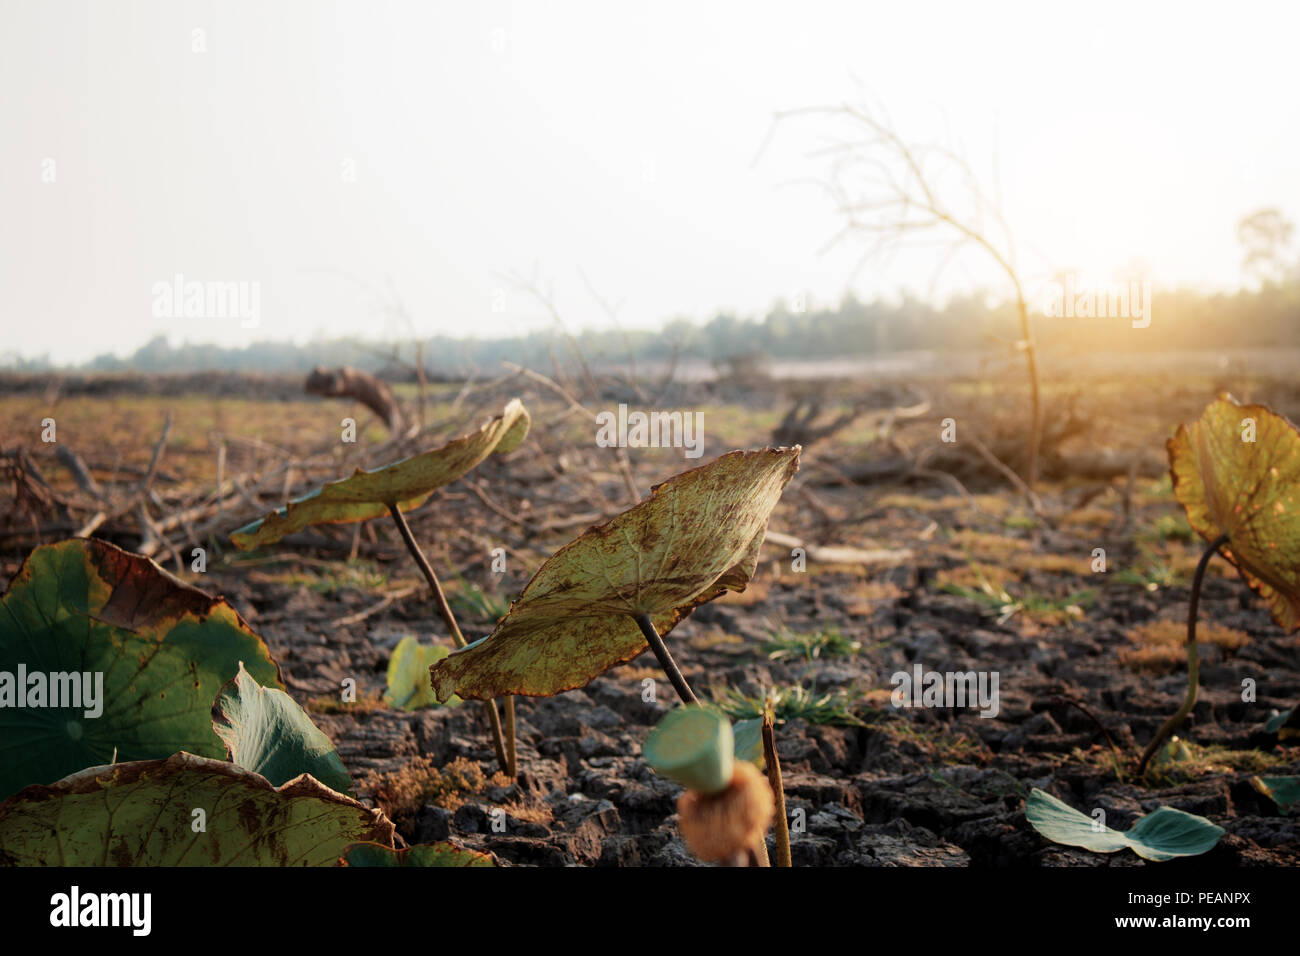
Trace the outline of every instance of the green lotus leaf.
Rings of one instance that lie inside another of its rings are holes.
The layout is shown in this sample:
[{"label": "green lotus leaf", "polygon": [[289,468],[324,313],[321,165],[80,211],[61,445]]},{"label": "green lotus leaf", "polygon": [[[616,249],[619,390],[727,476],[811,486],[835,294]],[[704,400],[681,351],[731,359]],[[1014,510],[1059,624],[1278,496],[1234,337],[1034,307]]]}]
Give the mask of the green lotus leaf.
[{"label": "green lotus leaf", "polygon": [[511,695],[547,696],[585,685],[599,674],[642,653],[648,646],[634,618],[647,613],[659,634],[664,636],[695,607],[729,590],[743,591],[755,571],[769,516],[798,466],[800,447],[788,448],[732,452],[654,487],[649,498],[604,524],[592,528],[559,550],[538,570],[490,636],[451,654],[430,669],[437,697],[488,698]]},{"label": "green lotus leaf", "polygon": [[1211,403],[1195,423],[1181,426],[1167,445],[1174,492],[1187,514],[1189,524],[1209,542],[1226,533],[1225,555],[1237,568],[1243,579],[1264,598],[1276,623],[1290,631],[1300,625],[1300,432],[1290,421],[1263,405],[1239,404],[1225,394]]},{"label": "green lotus leaf", "polygon": [[1205,818],[1166,806],[1144,816],[1127,832],[1119,832],[1103,825],[1098,826],[1095,820],[1042,790],[1035,788],[1026,803],[1026,816],[1032,827],[1051,842],[1080,847],[1096,853],[1112,853],[1127,847],[1145,859],[1157,861],[1202,854],[1213,848],[1225,831]]},{"label": "green lotus leaf", "polygon": [[346,846],[339,865],[361,867],[495,867],[496,863],[491,855],[459,847],[446,841],[433,844],[418,844],[401,850],[374,843],[358,843]]},{"label": "green lotus leaf", "polygon": [[29,786],[0,805],[0,866],[325,866],[334,865],[348,844],[369,841],[392,845],[394,828],[384,815],[334,791],[305,773],[277,788],[259,774],[225,762],[178,752],[165,760],[129,762],[84,770],[53,784]]},{"label": "green lotus leaf", "polygon": [[213,729],[226,745],[228,758],[237,765],[264,777],[276,787],[306,772],[333,790],[344,792],[352,790],[352,781],[330,739],[314,725],[302,708],[284,691],[260,686],[240,664],[238,674],[223,687],[212,708]]},{"label": "green lotus leaf", "polygon": [[[429,671],[430,666],[448,655],[450,649],[441,645],[423,645],[413,636],[406,636],[397,645],[387,667],[387,688],[382,699],[391,706],[408,712],[437,705],[438,701],[433,692]],[[448,704],[454,704],[458,702],[454,697]]]},{"label": "green lotus leaf", "polygon": [[728,719],[714,708],[696,705],[685,705],[668,712],[659,722],[643,744],[643,757],[656,772],[668,777],[689,790],[707,794],[719,793],[731,784],[735,763],[735,743],[732,727]]},{"label": "green lotus leaf", "polygon": [[274,543],[313,524],[357,522],[385,515],[394,504],[403,512],[418,507],[438,488],[454,482],[494,453],[504,454],[514,450],[526,437],[530,424],[529,415],[518,398],[506,404],[503,414],[495,417],[476,432],[454,440],[443,446],[371,471],[359,469],[350,477],[332,482],[231,533],[230,538],[238,548],[248,549]]},{"label": "green lotus leaf", "polygon": [[1198,855],[1207,852],[1215,846],[1225,831],[1204,817],[1166,806],[1142,817],[1125,835],[1130,848],[1141,857],[1154,861],[1163,861],[1179,857]]},{"label": "green lotus leaf", "polygon": [[1256,790],[1273,800],[1276,805],[1284,812],[1288,811],[1292,805],[1300,801],[1300,776],[1254,776],[1251,781]]},{"label": "green lotus leaf", "polygon": [[[72,539],[37,548],[29,555],[0,602],[0,800],[29,784],[53,782],[75,771],[112,762],[158,759],[182,750],[219,759],[227,752],[211,726],[212,703],[224,683],[237,674],[241,660],[258,683],[282,689],[284,684],[266,645],[229,604],[181,582],[150,560],[98,540]],[[31,706],[37,683],[47,685],[40,706]],[[97,699],[89,708],[84,689]]]}]

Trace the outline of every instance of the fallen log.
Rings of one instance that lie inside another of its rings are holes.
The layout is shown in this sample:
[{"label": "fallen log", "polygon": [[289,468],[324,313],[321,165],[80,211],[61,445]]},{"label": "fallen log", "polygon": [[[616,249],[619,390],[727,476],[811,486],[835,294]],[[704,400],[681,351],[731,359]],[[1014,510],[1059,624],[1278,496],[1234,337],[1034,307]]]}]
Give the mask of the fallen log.
[{"label": "fallen log", "polygon": [[406,421],[400,406],[388,385],[368,373],[346,366],[328,370],[318,365],[309,375],[304,385],[306,393],[335,398],[352,398],[359,401],[383,420],[392,435],[403,435],[406,430]]}]

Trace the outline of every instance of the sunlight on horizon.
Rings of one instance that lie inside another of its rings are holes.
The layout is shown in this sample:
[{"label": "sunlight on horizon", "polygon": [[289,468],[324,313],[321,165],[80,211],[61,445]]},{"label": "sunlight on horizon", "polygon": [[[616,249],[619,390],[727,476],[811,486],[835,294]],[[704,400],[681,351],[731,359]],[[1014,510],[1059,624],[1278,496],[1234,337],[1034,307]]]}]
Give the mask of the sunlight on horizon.
[{"label": "sunlight on horizon", "polygon": [[[1066,269],[1097,285],[1139,275],[1160,286],[1231,291],[1243,281],[1237,222],[1264,206],[1300,217],[1300,139],[1289,102],[1297,12],[1265,4],[1234,7],[1231,20],[1172,7],[998,5],[991,13],[961,6],[667,4],[648,9],[608,5],[292,3],[233,7],[213,2],[0,3],[0,137],[0,284],[6,316],[4,350],[67,362],[132,351],[154,335],[226,346],[318,336],[509,335],[549,326],[548,311],[518,286],[535,277],[572,328],[610,326],[604,298],[625,327],[646,329],[680,316],[704,322],[720,311],[759,316],[779,299],[831,305],[849,290],[863,299],[1007,289],[979,256],[963,256],[933,285],[937,251],[917,248],[853,271],[864,249],[849,242],[823,251],[841,224],[816,181],[827,169],[814,154],[832,132],[811,118],[784,123],[768,138],[775,111],[864,99],[880,105],[909,140],[951,144],[1003,207],[1026,280],[1041,284]],[[259,284],[258,324],[160,316],[152,290],[176,277]]]}]

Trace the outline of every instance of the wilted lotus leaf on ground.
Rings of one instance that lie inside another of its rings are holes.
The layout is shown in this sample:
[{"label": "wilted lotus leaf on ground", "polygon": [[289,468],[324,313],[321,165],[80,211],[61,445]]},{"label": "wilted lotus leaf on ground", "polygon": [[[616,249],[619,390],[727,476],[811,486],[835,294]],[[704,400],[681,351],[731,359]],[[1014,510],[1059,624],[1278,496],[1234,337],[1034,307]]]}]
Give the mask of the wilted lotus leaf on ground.
[{"label": "wilted lotus leaf on ground", "polygon": [[1228,534],[1224,554],[1236,565],[1244,580],[1265,599],[1276,622],[1290,631],[1300,625],[1300,433],[1290,421],[1262,405],[1239,405],[1226,394],[1210,404],[1197,422],[1181,426],[1167,445],[1175,495],[1186,511],[1190,525],[1207,541]]},{"label": "wilted lotus leaf on ground", "polygon": [[695,607],[729,590],[743,591],[754,573],[769,517],[783,489],[797,470],[800,451],[797,447],[730,453],[704,466],[680,474],[653,488],[649,498],[603,525],[592,528],[559,550],[540,568],[490,636],[454,653],[431,667],[434,688],[440,701],[456,693],[465,698],[489,698],[508,695],[546,696],[579,687],[615,665],[634,658],[648,647],[634,617],[647,613],[662,636]]},{"label": "wilted lotus leaf on ground", "polygon": [[1080,847],[1096,853],[1112,853],[1127,847],[1145,859],[1159,861],[1204,853],[1213,848],[1225,831],[1205,818],[1166,806],[1142,817],[1126,833],[1111,829],[1042,790],[1034,788],[1026,803],[1026,816],[1033,828],[1046,838],[1056,843]]},{"label": "wilted lotus leaf on ground", "polygon": [[178,752],[166,760],[130,762],[85,770],[49,786],[30,786],[0,805],[0,864],[29,866],[333,866],[348,844],[369,841],[392,845],[394,829],[386,817],[304,775],[276,789],[264,777],[229,763]]},{"label": "wilted lotus leaf on ground", "polygon": [[423,645],[413,636],[406,636],[397,645],[387,667],[387,687],[383,699],[390,706],[408,711],[434,706],[438,703],[431,684],[429,670],[432,664],[447,656],[450,649],[441,645]]},{"label": "wilted lotus leaf on ground", "polygon": [[1264,728],[1266,732],[1278,734],[1279,740],[1286,740],[1300,738],[1300,706],[1276,714],[1267,721]]},{"label": "wilted lotus leaf on ground", "polygon": [[484,461],[492,453],[505,454],[515,449],[526,437],[530,424],[530,417],[519,399],[513,399],[507,405],[502,415],[496,416],[478,431],[437,448],[371,471],[358,469],[351,477],[332,482],[231,533],[230,538],[239,548],[246,549],[274,543],[313,524],[357,522],[385,515],[393,504],[406,511],[422,505],[436,489],[455,481]]},{"label": "wilted lotus leaf on ground", "polygon": [[352,782],[331,740],[314,725],[301,707],[285,692],[272,688],[262,688],[245,670],[241,662],[237,676],[223,687],[212,708],[213,729],[225,744],[231,761],[241,767],[266,777],[272,785],[278,786],[306,772],[335,791],[346,792],[352,788]]},{"label": "wilted lotus leaf on ground", "polygon": [[375,843],[357,843],[345,848],[340,864],[353,867],[495,867],[496,863],[490,855],[456,846],[447,842],[432,844],[421,844],[398,850]]},{"label": "wilted lotus leaf on ground", "polygon": [[72,539],[38,548],[27,558],[0,604],[0,800],[29,784],[51,782],[79,770],[113,761],[163,758],[182,750],[218,759],[226,753],[210,722],[213,702],[224,683],[236,675],[241,660],[260,684],[282,688],[279,671],[261,637],[253,632],[230,605],[180,581],[149,560],[98,540]]},{"label": "wilted lotus leaf on ground", "polygon": [[1251,782],[1256,790],[1273,800],[1280,810],[1285,813],[1294,805],[1300,802],[1300,777],[1294,776],[1254,776]]}]

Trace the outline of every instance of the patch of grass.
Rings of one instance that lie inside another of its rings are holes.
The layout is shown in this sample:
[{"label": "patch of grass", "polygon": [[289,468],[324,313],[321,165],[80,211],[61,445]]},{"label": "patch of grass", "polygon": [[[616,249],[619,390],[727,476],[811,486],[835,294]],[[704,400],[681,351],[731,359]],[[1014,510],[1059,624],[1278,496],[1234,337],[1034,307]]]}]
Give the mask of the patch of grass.
[{"label": "patch of grass", "polygon": [[1185,518],[1184,514],[1180,512],[1163,514],[1153,521],[1141,536],[1160,541],[1176,540],[1190,543],[1197,536]]},{"label": "patch of grass", "polygon": [[502,808],[511,816],[519,820],[535,824],[546,825],[553,821],[554,817],[550,809],[539,801],[534,800],[530,801],[519,800],[503,804]]},{"label": "patch of grass", "polygon": [[966,565],[939,571],[935,579],[940,591],[954,593],[959,589],[977,588],[981,589],[987,584],[999,587],[1006,572],[997,566],[970,561]]},{"label": "patch of grass", "polygon": [[448,594],[448,602],[456,613],[458,617],[462,615],[494,625],[509,612],[511,601],[503,596],[489,593],[478,585],[456,574],[457,587]]},{"label": "patch of grass", "polygon": [[[1207,776],[1237,773],[1261,773],[1288,763],[1287,756],[1279,753],[1268,753],[1258,750],[1235,750],[1219,745],[1200,745],[1175,737],[1152,760],[1148,772],[1151,782],[1157,786],[1174,785]],[[1172,756],[1162,758],[1166,752],[1172,752]]]},{"label": "patch of grass", "polygon": [[1082,556],[1078,555],[1044,554],[1026,552],[1015,556],[1009,562],[1009,566],[1021,573],[1032,570],[1055,574],[1072,574],[1079,575],[1091,573],[1091,555]]},{"label": "patch of grass", "polygon": [[1042,757],[1059,768],[1083,766],[1092,774],[1098,774],[1104,777],[1108,774],[1113,775],[1116,780],[1122,783],[1126,778],[1117,752],[1107,744],[1098,742],[1085,747],[1074,747],[1068,754],[1060,753],[1044,753]]},{"label": "patch of grass", "polygon": [[[744,644],[744,639],[737,635],[731,634],[715,628],[700,634],[696,634],[688,639],[692,647],[703,651],[719,647],[738,646]],[[657,669],[653,672],[662,675],[662,671]]]},{"label": "patch of grass", "polygon": [[797,658],[810,662],[822,657],[849,656],[859,653],[862,648],[861,643],[842,634],[837,628],[829,627],[805,633],[797,633],[785,628],[775,631],[761,648],[770,660]]},{"label": "patch of grass", "polygon": [[1013,797],[1023,800],[1028,798],[1032,790],[1031,784],[1021,781],[1005,771],[994,768],[990,769],[989,775],[972,787],[960,787],[948,780],[939,769],[935,768],[930,771],[931,779],[958,792],[972,796],[984,803],[989,797],[1001,798]]},{"label": "patch of grass", "polygon": [[505,774],[497,773],[491,776],[486,775],[477,762],[461,757],[456,758],[441,768],[432,766],[432,757],[422,755],[414,758],[399,770],[385,773],[367,773],[358,780],[358,790],[372,794],[390,818],[401,827],[412,821],[415,813],[426,803],[452,811],[464,804],[469,796],[481,792],[491,786],[509,786],[512,782]]},{"label": "patch of grass", "polygon": [[927,497],[915,494],[897,493],[890,493],[877,498],[873,504],[878,508],[884,510],[915,510],[927,513],[936,510],[945,510],[942,499]]},{"label": "patch of grass", "polygon": [[1115,521],[1115,512],[1102,507],[1095,506],[1077,509],[1063,516],[1060,522],[1062,527],[1071,527],[1093,529],[1110,527]]},{"label": "patch of grass", "polygon": [[296,571],[267,575],[268,579],[278,581],[289,586],[303,586],[320,595],[331,596],[346,590],[358,590],[375,591],[383,588],[389,583],[388,575],[377,570],[371,562],[359,560],[346,562],[336,562],[329,570],[321,572]]},{"label": "patch of grass", "polygon": [[812,724],[850,726],[866,726],[855,712],[859,696],[846,691],[837,690],[820,693],[810,690],[800,684],[771,687],[763,694],[747,696],[732,688],[713,688],[711,693],[714,703],[735,721],[761,717],[766,707],[770,705],[777,723],[800,718]]},{"label": "patch of grass", "polygon": [[1173,673],[1181,661],[1185,660],[1185,652],[1183,648],[1170,645],[1143,645],[1121,650],[1117,658],[1121,665],[1136,673],[1158,675]]},{"label": "patch of grass", "polygon": [[1157,478],[1148,480],[1139,484],[1135,499],[1137,504],[1167,504],[1175,501],[1171,479],[1168,474],[1164,474]]},{"label": "patch of grass", "polygon": [[1116,579],[1123,583],[1137,586],[1152,592],[1160,589],[1184,585],[1188,582],[1171,561],[1167,560],[1162,556],[1149,551],[1144,551],[1139,563],[1133,567],[1119,570],[1116,574]]},{"label": "patch of grass", "polygon": [[[1118,657],[1119,663],[1137,673],[1160,675],[1174,672],[1186,659],[1186,626],[1184,622],[1172,620],[1159,620],[1143,623],[1130,632],[1129,638],[1133,645],[1120,651]],[[1203,621],[1197,625],[1197,643],[1218,647],[1226,657],[1230,657],[1251,640],[1245,632]]]},{"label": "patch of grass", "polygon": [[845,591],[846,603],[846,613],[851,617],[869,617],[878,605],[895,602],[904,596],[906,592],[893,581],[887,578],[863,580],[851,586]]},{"label": "patch of grass", "polygon": [[1030,544],[1023,539],[1000,534],[994,534],[967,529],[962,529],[946,534],[947,540],[959,547],[962,555],[968,558],[977,557],[984,559],[1003,559],[1028,549]]},{"label": "patch of grass", "polygon": [[982,743],[962,734],[952,733],[944,729],[924,727],[911,720],[905,719],[881,719],[870,724],[872,729],[880,731],[897,743],[907,743],[919,750],[921,754],[933,763],[944,764],[964,764],[984,762],[989,756]]},{"label": "patch of grass", "polygon": [[906,592],[899,585],[889,578],[866,578],[851,587],[849,593],[853,597],[869,603],[877,603],[894,601],[902,597]]},{"label": "patch of grass", "polygon": [[1016,594],[1012,593],[983,568],[972,561],[968,570],[976,582],[975,586],[958,583],[955,575],[940,576],[939,590],[970,600],[980,606],[986,615],[996,617],[998,624],[1004,624],[1019,613],[1040,623],[1055,624],[1083,618],[1086,608],[1095,601],[1096,591],[1092,589],[1080,590],[1061,597],[1040,592],[1026,585],[1018,585]]},{"label": "patch of grass", "polygon": [[1039,524],[1038,519],[1031,515],[1027,514],[1013,514],[1004,518],[1003,522],[1003,526],[1010,530],[1033,530],[1037,528]]},{"label": "patch of grass", "polygon": [[1061,620],[1082,618],[1088,608],[1095,602],[1097,594],[1096,589],[1082,589],[1060,597],[1039,592],[1025,586],[1021,596],[1015,599],[1016,605],[1028,615],[1040,620],[1059,622]]},{"label": "patch of grass", "polygon": [[657,681],[667,681],[667,677],[662,669],[657,667],[624,667],[617,672],[620,677],[624,677],[639,684],[646,679],[651,679]]},{"label": "patch of grass", "polygon": [[322,596],[331,596],[343,590],[358,590],[377,591],[389,584],[389,576],[372,561],[361,559],[340,562],[310,559],[299,555],[255,553],[249,556],[222,555],[222,566],[237,569],[248,569],[274,565],[290,565],[289,569],[272,571],[252,570],[246,575],[249,581],[291,587],[305,587]]},{"label": "patch of grass", "polygon": [[[891,510],[914,510],[926,514],[941,512],[965,511],[971,506],[965,497],[954,495],[946,495],[935,497],[902,493],[891,493],[882,496],[873,503],[877,508]],[[972,496],[975,503],[982,511],[995,516],[1002,516],[1011,506],[1005,498],[996,495],[978,494]]]}]

